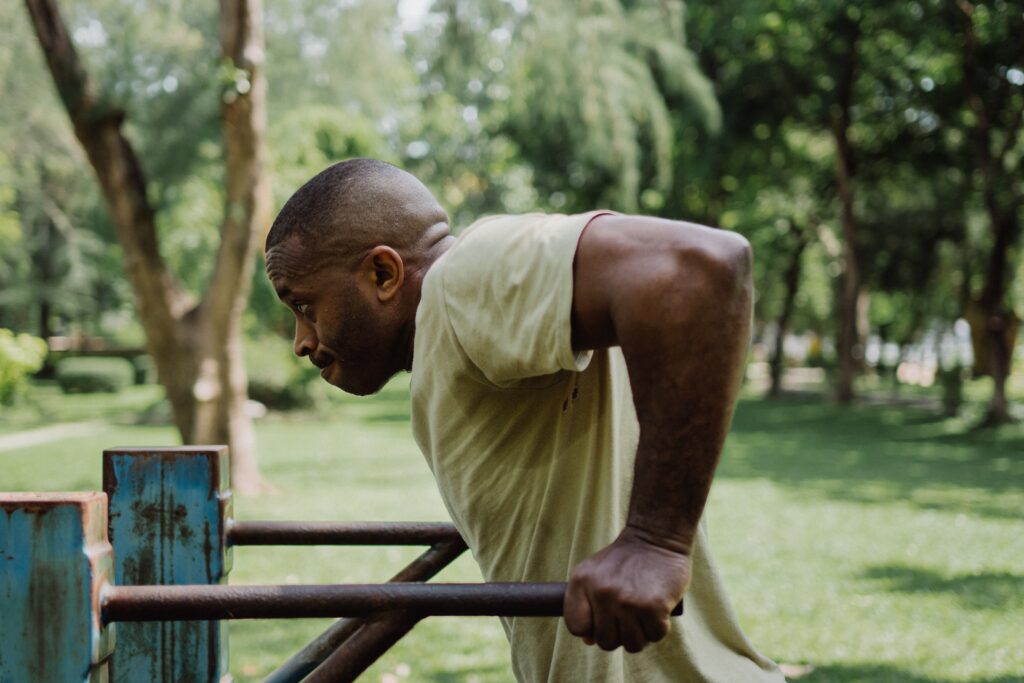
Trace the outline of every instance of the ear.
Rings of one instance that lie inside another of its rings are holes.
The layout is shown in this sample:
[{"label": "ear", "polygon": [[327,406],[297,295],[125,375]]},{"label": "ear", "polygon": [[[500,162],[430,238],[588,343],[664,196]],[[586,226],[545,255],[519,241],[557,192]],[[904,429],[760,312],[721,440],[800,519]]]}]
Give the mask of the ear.
[{"label": "ear", "polygon": [[364,281],[372,287],[379,301],[383,302],[391,300],[399,292],[404,281],[404,261],[397,251],[387,246],[381,245],[372,248],[363,261],[361,269]]}]

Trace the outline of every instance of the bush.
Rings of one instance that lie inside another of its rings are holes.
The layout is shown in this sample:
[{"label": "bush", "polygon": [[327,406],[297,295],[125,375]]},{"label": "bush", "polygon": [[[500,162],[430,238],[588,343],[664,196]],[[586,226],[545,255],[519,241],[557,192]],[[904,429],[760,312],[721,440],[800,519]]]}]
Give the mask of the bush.
[{"label": "bush", "polygon": [[149,355],[142,355],[134,358],[132,361],[134,376],[133,380],[134,384],[139,385],[154,383],[157,377],[155,362]]},{"label": "bush", "polygon": [[73,357],[62,360],[57,366],[57,381],[65,393],[117,392],[133,383],[135,372],[132,363],[126,359],[106,357]]},{"label": "bush", "polygon": [[22,393],[27,383],[27,377],[42,368],[47,352],[47,346],[44,340],[25,334],[15,335],[11,330],[0,328],[0,404],[9,405]]},{"label": "bush", "polygon": [[310,389],[311,382],[318,377],[318,372],[309,362],[295,357],[287,340],[275,337],[263,337],[256,339],[246,339],[245,346],[249,387],[249,397],[273,410],[291,410],[310,407],[315,403]]}]

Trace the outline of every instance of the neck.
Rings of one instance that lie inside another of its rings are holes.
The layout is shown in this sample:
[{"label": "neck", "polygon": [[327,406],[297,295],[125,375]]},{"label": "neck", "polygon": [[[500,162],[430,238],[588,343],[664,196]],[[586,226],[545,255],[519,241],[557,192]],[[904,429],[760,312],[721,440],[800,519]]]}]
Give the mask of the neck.
[{"label": "neck", "polygon": [[410,306],[406,318],[407,322],[403,330],[403,343],[406,349],[405,366],[405,371],[411,371],[414,349],[415,327],[415,319],[421,296],[422,281],[429,270],[445,252],[454,245],[456,238],[448,232],[448,224],[441,223],[428,230],[425,236],[426,247],[407,270],[407,285],[410,289]]}]

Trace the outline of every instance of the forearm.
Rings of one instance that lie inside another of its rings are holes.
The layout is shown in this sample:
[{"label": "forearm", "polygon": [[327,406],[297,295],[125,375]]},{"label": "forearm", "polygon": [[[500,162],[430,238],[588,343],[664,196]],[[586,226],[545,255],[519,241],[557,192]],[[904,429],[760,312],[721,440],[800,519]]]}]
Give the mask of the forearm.
[{"label": "forearm", "polygon": [[581,237],[574,264],[573,343],[575,349],[622,347],[641,429],[627,526],[615,541],[578,565],[570,579],[565,602],[565,619],[570,632],[609,650],[621,645],[632,653],[665,636],[670,627],[669,612],[683,595],[690,580],[690,551],[732,416],[749,338],[751,313],[750,248],[738,235],[691,224],[650,218],[610,216],[595,219]]},{"label": "forearm", "polygon": [[691,268],[681,284],[650,303],[644,318],[657,322],[657,326],[619,324],[619,338],[629,370],[640,429],[627,531],[659,546],[679,552],[689,553],[728,431],[742,375],[750,335],[751,305],[749,255],[745,252],[728,263],[720,263],[711,268]]}]

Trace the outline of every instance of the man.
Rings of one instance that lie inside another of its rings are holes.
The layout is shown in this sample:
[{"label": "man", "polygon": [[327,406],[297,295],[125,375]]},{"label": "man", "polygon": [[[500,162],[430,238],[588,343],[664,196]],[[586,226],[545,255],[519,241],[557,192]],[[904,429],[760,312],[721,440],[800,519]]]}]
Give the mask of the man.
[{"label": "man", "polygon": [[[575,216],[500,216],[480,220],[456,238],[449,233],[446,213],[416,178],[379,160],[355,159],[327,168],[292,195],[266,238],[267,274],[296,319],[295,354],[309,357],[327,381],[352,394],[373,394],[397,371],[411,370],[412,430],[436,478],[444,502],[489,581],[569,581],[564,608],[566,629],[551,619],[503,619],[512,648],[514,672],[520,681],[781,681],[775,665],[757,653],[739,629],[709,555],[701,515],[732,414],[748,342],[751,307],[749,244],[735,234],[679,222],[598,212]],[[669,618],[685,591],[686,614]]]}]

